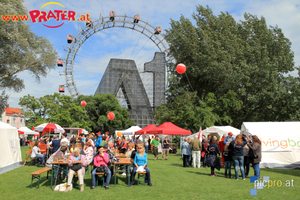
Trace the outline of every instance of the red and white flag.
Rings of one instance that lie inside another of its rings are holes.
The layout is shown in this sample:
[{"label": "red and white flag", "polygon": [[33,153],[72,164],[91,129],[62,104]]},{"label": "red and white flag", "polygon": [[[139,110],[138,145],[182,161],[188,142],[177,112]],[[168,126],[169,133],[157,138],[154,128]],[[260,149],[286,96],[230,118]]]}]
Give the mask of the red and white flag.
[{"label": "red and white flag", "polygon": [[198,138],[202,143],[202,127],[200,125],[199,136],[198,134]]}]

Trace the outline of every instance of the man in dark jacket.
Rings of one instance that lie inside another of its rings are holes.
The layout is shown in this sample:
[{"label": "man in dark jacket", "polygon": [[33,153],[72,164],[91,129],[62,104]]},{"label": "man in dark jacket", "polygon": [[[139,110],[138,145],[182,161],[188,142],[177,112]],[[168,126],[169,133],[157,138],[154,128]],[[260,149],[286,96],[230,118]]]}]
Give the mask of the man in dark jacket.
[{"label": "man in dark jacket", "polygon": [[193,140],[192,140],[190,144],[190,148],[192,151],[193,163],[193,167],[196,168],[196,163],[197,161],[197,165],[199,169],[201,165],[200,161],[201,155],[202,144],[200,140],[199,140],[197,135],[196,134]]},{"label": "man in dark jacket", "polygon": [[55,153],[60,147],[60,139],[59,141],[57,136],[54,136],[52,141],[48,144],[48,146],[51,150],[52,153]]}]

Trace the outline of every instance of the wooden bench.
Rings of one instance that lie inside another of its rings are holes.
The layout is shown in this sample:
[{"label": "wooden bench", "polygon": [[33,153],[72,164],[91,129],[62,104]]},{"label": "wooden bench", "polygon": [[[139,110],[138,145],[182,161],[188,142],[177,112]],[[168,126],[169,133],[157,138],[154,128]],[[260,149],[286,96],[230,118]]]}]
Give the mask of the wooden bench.
[{"label": "wooden bench", "polygon": [[145,183],[146,171],[144,172],[138,172],[138,187],[139,185],[139,181],[140,177],[143,177],[144,181],[144,185],[145,187]]},{"label": "wooden bench", "polygon": [[38,187],[36,188],[39,188],[40,180],[40,175],[45,172],[47,172],[47,180],[48,178],[48,174],[50,170],[51,172],[52,168],[50,167],[46,167],[44,168],[34,172],[30,173],[32,176],[31,184],[31,188],[32,190],[33,179],[38,179]]}]

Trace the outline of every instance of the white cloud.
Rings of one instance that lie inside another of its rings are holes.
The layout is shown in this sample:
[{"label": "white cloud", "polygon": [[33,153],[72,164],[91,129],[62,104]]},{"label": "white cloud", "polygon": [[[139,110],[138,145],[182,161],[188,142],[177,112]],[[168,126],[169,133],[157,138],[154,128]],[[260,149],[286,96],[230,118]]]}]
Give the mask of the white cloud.
[{"label": "white cloud", "polygon": [[[99,0],[81,1],[68,1],[62,0],[57,2],[63,4],[67,9],[76,11],[78,15],[89,13],[93,21],[97,20],[102,12],[102,16],[108,16],[111,10],[115,10],[117,15],[124,15],[133,16],[138,13],[141,15],[141,19],[149,23],[154,26],[161,25],[164,30],[170,28],[170,19],[179,20],[181,14],[192,20],[192,13],[196,11],[195,5],[199,4],[204,6],[208,5],[213,11],[215,15],[228,11],[237,20],[243,19],[243,13],[247,12],[259,16],[265,16],[268,25],[276,26],[282,28],[284,35],[292,41],[292,49],[295,54],[295,65],[300,66],[300,39],[298,35],[300,31],[300,12],[299,1],[295,0],[288,0],[282,1],[272,0],[260,1],[256,0],[248,1],[226,0],[212,1],[206,0],[202,1],[160,0],[145,1],[127,0],[123,0],[103,1]],[[152,60],[154,53],[157,49],[152,42],[145,37],[134,31],[128,29],[114,28],[109,30],[101,31],[86,41],[78,53],[75,61],[74,72],[74,77],[79,91],[83,90],[83,94],[93,94],[93,86],[95,91],[103,73],[111,58],[123,58],[134,59],[141,71],[144,62]],[[50,72],[46,78],[41,78],[41,83],[37,84],[29,74],[25,72],[17,75],[25,80],[26,88],[20,93],[9,92],[10,96],[10,105],[17,107],[18,102],[20,97],[29,94],[38,97],[53,93],[58,91],[58,85],[65,83],[64,77],[58,75],[58,69]],[[75,36],[78,32],[78,25],[84,26],[84,22],[69,22],[61,28],[56,30],[51,30],[37,24],[31,24],[32,30],[39,35],[46,37],[52,42],[59,53],[59,57],[65,58],[66,53],[63,49],[63,45],[68,46],[66,43],[66,34],[72,34]],[[38,9],[50,0],[25,0],[24,4],[31,10]],[[296,71],[291,74],[297,76]]]}]

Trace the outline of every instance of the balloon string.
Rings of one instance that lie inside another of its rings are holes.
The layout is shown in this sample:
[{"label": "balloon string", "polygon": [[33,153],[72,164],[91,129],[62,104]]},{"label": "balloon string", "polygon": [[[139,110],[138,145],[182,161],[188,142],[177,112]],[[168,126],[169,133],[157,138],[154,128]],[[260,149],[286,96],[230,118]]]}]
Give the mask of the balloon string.
[{"label": "balloon string", "polygon": [[[185,73],[187,79],[190,86],[194,93],[195,93],[195,90],[193,88],[187,75],[187,73]],[[198,96],[196,95],[199,100],[200,100]]]}]

